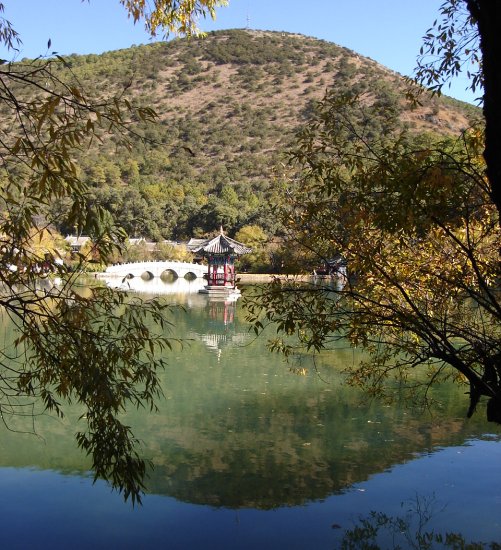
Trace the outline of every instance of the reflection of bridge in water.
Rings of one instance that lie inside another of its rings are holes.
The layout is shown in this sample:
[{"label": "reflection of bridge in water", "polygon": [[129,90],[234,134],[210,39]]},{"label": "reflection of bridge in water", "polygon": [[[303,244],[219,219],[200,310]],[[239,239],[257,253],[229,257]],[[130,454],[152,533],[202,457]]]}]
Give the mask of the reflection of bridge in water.
[{"label": "reflection of bridge in water", "polygon": [[141,277],[144,279],[151,279],[157,277],[167,278],[171,277],[178,278],[202,278],[207,272],[207,266],[185,262],[173,261],[150,261],[148,262],[136,262],[113,265],[106,269],[106,274],[129,278],[136,277]]},{"label": "reflection of bridge in water", "polygon": [[[130,278],[104,274],[99,277],[102,280],[111,288],[155,295],[173,295],[188,296],[197,295],[202,288],[204,288],[206,281],[203,279],[192,279],[180,278],[169,280],[162,278],[152,278],[148,280],[141,277]],[[206,303],[200,294],[200,308]]]}]

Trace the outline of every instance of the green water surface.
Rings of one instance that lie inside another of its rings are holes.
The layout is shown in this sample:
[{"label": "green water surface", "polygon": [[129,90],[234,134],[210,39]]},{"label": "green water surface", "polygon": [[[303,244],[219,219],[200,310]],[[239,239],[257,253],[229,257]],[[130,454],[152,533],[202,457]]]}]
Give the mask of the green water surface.
[{"label": "green water surface", "polygon": [[[126,418],[143,444],[142,453],[155,464],[147,482],[148,493],[140,510],[133,510],[102,483],[92,486],[88,460],[76,447],[73,436],[78,429],[78,409],[69,409],[65,419],[42,416],[34,424],[36,435],[0,428],[0,482],[5,500],[0,511],[7,539],[17,547],[153,547],[276,548],[337,547],[341,531],[352,524],[359,513],[373,509],[395,512],[408,499],[433,496],[447,512],[436,519],[436,527],[464,531],[477,540],[501,540],[501,501],[499,429],[485,422],[481,411],[471,420],[464,419],[468,401],[463,388],[441,387],[434,393],[440,403],[430,411],[413,410],[398,401],[390,406],[366,398],[360,391],[345,386],[341,370],[358,356],[349,346],[341,346],[313,368],[311,356],[300,356],[294,365],[308,369],[303,377],[292,373],[282,357],[267,351],[264,338],[255,338],[245,321],[241,302],[210,301],[206,296],[186,292],[165,297],[184,304],[186,311],[174,311],[175,336],[185,340],[185,346],[168,353],[168,366],[162,376],[164,396],[158,403],[158,411],[131,411]],[[31,537],[16,523],[21,509],[32,523],[50,511],[50,516]],[[31,431],[31,424],[21,419],[9,420],[10,429]],[[469,529],[461,519],[462,499],[468,503]],[[65,538],[79,536],[68,546],[56,535],[59,528]],[[443,482],[455,467],[454,482]]]}]

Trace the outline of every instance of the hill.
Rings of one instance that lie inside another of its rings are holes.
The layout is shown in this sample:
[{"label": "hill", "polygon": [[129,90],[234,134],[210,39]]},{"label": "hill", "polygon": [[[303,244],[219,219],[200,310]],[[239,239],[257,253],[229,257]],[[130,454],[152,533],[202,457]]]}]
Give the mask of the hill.
[{"label": "hill", "polygon": [[[296,131],[311,113],[315,103],[329,89],[364,91],[371,97],[384,102],[385,110],[415,132],[458,134],[478,112],[474,107],[448,98],[427,98],[418,109],[411,110],[404,100],[405,83],[400,75],[352,51],[328,42],[294,34],[258,31],[231,30],[210,33],[205,39],[181,39],[97,55],[71,56],[67,59],[72,71],[87,91],[98,96],[103,92],[122,93],[125,87],[132,98],[154,108],[160,116],[157,124],[139,126],[138,130],[148,138],[148,144],[138,142],[131,153],[118,150],[109,142],[102,149],[89,152],[81,160],[84,179],[89,183],[94,199],[105,205],[132,237],[176,239],[203,235],[223,225],[231,233],[245,225],[259,225],[271,236],[279,230],[267,207],[278,200],[275,172],[293,139]],[[377,120],[373,120],[371,131],[376,135],[380,131]]]}]

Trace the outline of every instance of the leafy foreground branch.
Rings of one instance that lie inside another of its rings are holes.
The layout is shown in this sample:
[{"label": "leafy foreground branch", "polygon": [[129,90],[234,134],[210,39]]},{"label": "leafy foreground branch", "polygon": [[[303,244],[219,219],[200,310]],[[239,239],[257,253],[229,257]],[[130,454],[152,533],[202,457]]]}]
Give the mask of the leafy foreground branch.
[{"label": "leafy foreground branch", "polygon": [[[51,235],[55,225],[88,235],[95,244],[88,258],[81,254],[77,274],[93,261],[105,262],[113,253],[121,250],[126,236],[124,231],[114,225],[109,214],[93,202],[75,159],[97,145],[121,147],[129,147],[138,122],[146,124],[157,119],[152,109],[134,103],[126,94],[128,88],[102,91],[92,97],[84,90],[65,59],[52,52],[51,57],[16,63],[0,60],[0,314],[16,327],[16,337],[0,346],[0,416],[8,427],[9,415],[24,413],[27,398],[41,399],[46,410],[63,415],[61,401],[76,402],[85,408],[80,420],[86,420],[87,428],[76,434],[78,444],[92,457],[94,475],[108,480],[134,502],[140,498],[146,467],[137,450],[137,442],[129,427],[121,423],[120,416],[129,405],[154,407],[154,398],[161,393],[157,372],[163,365],[161,352],[172,345],[167,334],[169,307],[156,301],[144,302],[104,288],[93,288],[91,294],[83,296],[77,292],[75,276],[64,268],[61,261],[64,252]],[[214,17],[216,8],[227,3],[223,0],[156,0],[153,6],[141,0],[119,0],[134,21],[143,20],[150,34],[175,32],[191,35],[199,34],[197,18]],[[3,17],[4,3],[0,1],[0,42],[7,52],[17,52],[23,42],[12,23]],[[60,285],[47,284],[46,277],[58,277]]]},{"label": "leafy foreground branch", "polygon": [[63,416],[64,403],[77,403],[83,410],[79,420],[87,425],[76,434],[78,445],[91,457],[94,477],[106,479],[127,498],[131,496],[132,502],[139,501],[147,465],[138,452],[138,443],[130,428],[122,422],[121,417],[130,406],[155,408],[155,399],[162,394],[157,373],[164,367],[162,353],[173,345],[168,336],[170,323],[166,320],[170,307],[155,301],[146,302],[106,288],[94,288],[83,297],[71,283],[47,292],[38,282],[31,286],[29,282],[8,298],[5,292],[1,296],[4,311],[15,324],[19,336],[2,350],[0,389],[2,397],[0,408],[3,421],[8,427],[10,415],[23,414],[28,399],[42,400],[44,410]]},{"label": "leafy foreground branch", "polygon": [[[93,288],[89,295],[79,295],[75,277],[92,261],[104,261],[123,246],[126,236],[124,231],[114,225],[109,214],[93,204],[75,158],[100,143],[112,143],[117,147],[128,147],[137,122],[149,123],[156,118],[152,109],[136,106],[124,96],[126,90],[107,90],[109,97],[89,97],[63,59],[56,56],[48,60],[40,59],[19,63],[5,63],[0,66],[0,108],[2,121],[0,125],[0,311],[8,328],[13,323],[17,334],[0,347],[0,412],[4,423],[9,427],[9,415],[24,414],[27,399],[33,402],[42,401],[46,410],[62,415],[64,402],[76,403],[83,407],[81,419],[87,426],[76,435],[78,443],[91,457],[95,477],[104,477],[134,503],[140,499],[146,465],[139,454],[137,440],[120,418],[129,406],[154,408],[154,398],[160,394],[158,372],[163,366],[162,351],[172,345],[168,337],[168,307],[156,301],[144,302],[104,288]],[[88,256],[81,255],[75,273],[70,273],[61,262],[65,251],[51,235],[56,222],[90,236],[94,246]],[[0,17],[0,40],[10,49],[19,44],[19,38],[8,22]]]},{"label": "leafy foreground branch", "polygon": [[469,384],[469,416],[474,412],[481,396],[487,396],[487,419],[501,423],[501,370],[500,236],[497,210],[492,202],[482,154],[483,146],[481,131],[469,130],[457,140],[416,137],[397,131],[387,119],[383,139],[368,134],[368,120],[384,116],[384,107],[368,94],[361,97],[338,97],[331,92],[319,106],[315,117],[301,134],[293,158],[300,170],[297,183],[292,179],[287,195],[288,205],[279,212],[288,230],[288,248],[307,251],[305,270],[341,256],[348,266],[349,279],[312,284],[279,279],[260,296],[249,299],[250,317],[259,331],[266,320],[277,324],[281,337],[270,344],[289,355],[299,348],[321,352],[342,337],[368,352],[369,359],[346,369],[348,381],[378,396],[390,397],[393,379],[413,394],[424,396],[432,383],[449,378]]}]

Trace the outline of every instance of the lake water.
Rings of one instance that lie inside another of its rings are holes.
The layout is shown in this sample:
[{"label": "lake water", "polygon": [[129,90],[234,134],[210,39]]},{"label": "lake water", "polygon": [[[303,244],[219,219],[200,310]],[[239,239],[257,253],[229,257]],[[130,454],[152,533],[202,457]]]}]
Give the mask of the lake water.
[{"label": "lake water", "polygon": [[[187,312],[175,311],[176,336],[190,340],[183,350],[171,351],[163,378],[164,396],[156,413],[132,411],[127,418],[143,443],[143,454],[154,461],[142,507],[133,508],[103,482],[92,483],[87,460],[74,444],[78,412],[71,412],[63,420],[46,416],[36,419],[37,436],[1,429],[0,458],[0,512],[3,548],[212,548],[224,549],[269,548],[338,548],[345,529],[353,528],[359,518],[373,510],[396,516],[429,502],[433,513],[427,530],[459,532],[471,540],[501,541],[501,429],[484,421],[482,411],[468,421],[464,416],[468,405],[464,388],[442,387],[434,391],[439,403],[432,411],[411,410],[398,403],[391,406],[368,401],[362,393],[344,386],[340,368],[356,359],[353,350],[342,346],[304,376],[293,375],[281,357],[267,352],[264,338],[255,339],[248,329],[240,302],[215,302],[197,293],[197,281],[171,283],[141,283],[141,291],[164,291],[167,299],[184,304]],[[311,357],[302,356],[294,366],[311,368]]]}]

